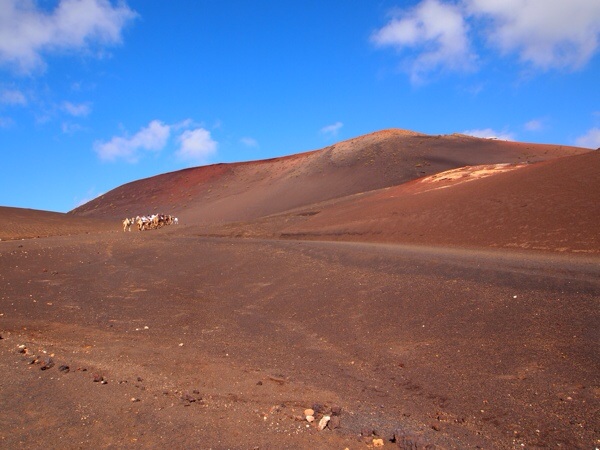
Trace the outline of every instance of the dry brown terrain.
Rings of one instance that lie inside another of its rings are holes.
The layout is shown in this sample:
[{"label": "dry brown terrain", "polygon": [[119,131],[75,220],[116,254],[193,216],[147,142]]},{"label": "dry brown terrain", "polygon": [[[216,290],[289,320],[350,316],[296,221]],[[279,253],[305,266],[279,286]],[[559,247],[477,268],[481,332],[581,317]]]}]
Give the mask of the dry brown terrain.
[{"label": "dry brown terrain", "polygon": [[[194,168],[126,184],[68,214],[1,208],[0,251],[0,448],[333,448],[465,449],[562,448],[592,449],[600,446],[600,228],[600,154],[582,149],[484,140],[460,136],[430,136],[390,129],[334,145],[326,149],[273,160]],[[154,211],[177,215],[181,224],[143,232],[122,232],[120,218]],[[309,424],[303,411],[314,408],[316,421]],[[324,415],[332,418],[321,432],[317,424]]]}]

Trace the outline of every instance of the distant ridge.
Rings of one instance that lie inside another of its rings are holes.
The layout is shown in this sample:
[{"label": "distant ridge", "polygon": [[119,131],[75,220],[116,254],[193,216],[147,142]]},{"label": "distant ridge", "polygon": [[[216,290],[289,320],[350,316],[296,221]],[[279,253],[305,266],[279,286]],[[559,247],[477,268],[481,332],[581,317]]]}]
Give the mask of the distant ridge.
[{"label": "distant ridge", "polygon": [[397,186],[418,178],[465,166],[501,163],[531,163],[588,152],[586,149],[556,145],[534,144],[485,139],[455,134],[433,136],[403,129],[387,129],[343,141],[322,149],[265,160],[204,166],[185,169],[127,183],[69,212],[77,216],[118,219],[133,215],[162,212],[179,216],[182,224],[199,225],[250,220],[321,202],[388,187]]}]

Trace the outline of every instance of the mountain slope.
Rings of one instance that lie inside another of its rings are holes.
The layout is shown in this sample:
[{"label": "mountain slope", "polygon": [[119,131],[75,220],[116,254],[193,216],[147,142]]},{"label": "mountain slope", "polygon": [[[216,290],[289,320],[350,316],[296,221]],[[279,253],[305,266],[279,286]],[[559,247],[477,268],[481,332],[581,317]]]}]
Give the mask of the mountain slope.
[{"label": "mountain slope", "polygon": [[225,222],[250,220],[324,201],[401,184],[425,176],[460,167],[479,164],[533,162],[586,152],[586,149],[553,145],[530,144],[482,139],[459,135],[431,136],[403,130],[394,129],[377,132],[339,143],[323,149],[280,158],[242,163],[220,164],[182,170],[128,183],[72,211],[73,215],[117,219],[128,216],[158,212],[177,215],[182,224],[205,225]]},{"label": "mountain slope", "polygon": [[496,168],[488,167],[486,176],[481,176],[482,168],[467,167],[460,171],[446,172],[400,185],[317,205],[290,214],[271,217],[258,224],[239,224],[228,229],[229,234],[244,234],[260,233],[293,238],[325,239],[471,246],[511,247],[558,251],[600,253],[600,152],[589,153],[560,158],[535,164]]}]

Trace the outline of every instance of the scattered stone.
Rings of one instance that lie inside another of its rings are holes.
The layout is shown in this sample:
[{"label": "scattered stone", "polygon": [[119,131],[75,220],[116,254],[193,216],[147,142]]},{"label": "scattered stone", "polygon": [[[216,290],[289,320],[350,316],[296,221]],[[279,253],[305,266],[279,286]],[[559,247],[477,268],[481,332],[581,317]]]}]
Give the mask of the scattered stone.
[{"label": "scattered stone", "polygon": [[432,450],[437,447],[433,444],[429,444],[425,443],[419,438],[405,433],[401,430],[396,430],[391,441],[396,444],[399,449],[406,450],[417,450],[419,449]]},{"label": "scattered stone", "polygon": [[307,416],[313,416],[315,415],[315,411],[312,409],[307,409],[304,411],[304,415]]},{"label": "scattered stone", "polygon": [[312,406],[312,408],[315,414],[319,414],[319,413],[323,412],[324,408],[324,407],[322,404],[318,403],[314,403]]},{"label": "scattered stone", "polygon": [[129,400],[132,402],[140,402],[140,399],[135,397],[133,397]]},{"label": "scattered stone", "polygon": [[262,381],[258,381],[256,384],[256,385],[261,386],[263,385],[263,382]]},{"label": "scattered stone", "polygon": [[341,420],[339,416],[332,416],[330,420],[327,425],[329,429],[333,430],[341,427]]},{"label": "scattered stone", "polygon": [[55,364],[52,358],[50,357],[46,357],[42,362],[40,369],[43,370],[47,370],[52,368]]},{"label": "scattered stone", "polygon": [[331,419],[330,416],[326,415],[324,416],[323,416],[319,422],[317,427],[319,431],[321,431],[326,427],[330,420]]},{"label": "scattered stone", "polygon": [[184,406],[189,406],[191,403],[200,402],[202,401],[202,397],[196,397],[187,393],[183,395],[182,394],[181,399],[182,401],[186,402],[186,405]]},{"label": "scattered stone", "polygon": [[313,415],[307,415],[306,417],[306,421],[310,423],[314,422],[315,418]]},{"label": "scattered stone", "polygon": [[337,405],[333,405],[331,408],[331,412],[332,416],[340,416],[342,412],[342,410],[341,406]]},{"label": "scattered stone", "polygon": [[61,372],[68,373],[70,371],[70,367],[67,365],[62,365],[57,369]]},{"label": "scattered stone", "polygon": [[93,377],[93,382],[100,382],[104,381],[104,379],[102,375],[98,374],[94,374]]},{"label": "scattered stone", "polygon": [[144,380],[142,378],[138,376],[137,379],[138,382],[142,382]]},{"label": "scattered stone", "polygon": [[17,353],[19,353],[23,354],[27,353],[27,349],[25,345],[19,345],[17,349]]},{"label": "scattered stone", "polygon": [[384,446],[384,442],[383,439],[379,438],[373,438],[372,445],[373,443],[373,447],[382,447]]}]

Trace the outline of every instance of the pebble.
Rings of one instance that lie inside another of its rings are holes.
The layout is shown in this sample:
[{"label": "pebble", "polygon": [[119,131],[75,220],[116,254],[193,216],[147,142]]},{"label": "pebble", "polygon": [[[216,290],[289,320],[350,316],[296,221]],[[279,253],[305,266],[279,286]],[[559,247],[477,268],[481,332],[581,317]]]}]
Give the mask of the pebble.
[{"label": "pebble", "polygon": [[98,374],[94,374],[93,377],[93,382],[100,382],[104,381],[104,379],[102,375]]},{"label": "pebble", "polygon": [[379,438],[374,438],[372,442],[373,443],[373,447],[380,447],[384,446],[384,442],[383,439]]},{"label": "pebble", "polygon": [[304,411],[304,415],[307,416],[313,416],[315,415],[315,411],[312,409],[307,409]]},{"label": "pebble", "polygon": [[67,365],[62,365],[57,369],[61,372],[68,373],[70,371],[70,367]]},{"label": "pebble", "polygon": [[315,414],[321,413],[323,411],[324,407],[322,404],[318,403],[314,403],[312,406],[312,408]]},{"label": "pebble", "polygon": [[330,416],[326,415],[324,416],[323,416],[319,422],[318,427],[317,427],[319,431],[321,431],[326,427],[330,420],[331,419]]},{"label": "pebble", "polygon": [[55,364],[52,358],[51,357],[47,357],[46,359],[45,357],[40,368],[42,370],[47,370],[53,367]]},{"label": "pebble", "polygon": [[328,428],[332,430],[335,429],[340,428],[341,424],[341,421],[339,416],[332,416],[328,424]]},{"label": "pebble", "polygon": [[306,416],[306,421],[310,423],[314,422],[315,418],[313,417],[315,416],[309,415]]}]

